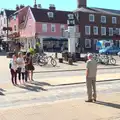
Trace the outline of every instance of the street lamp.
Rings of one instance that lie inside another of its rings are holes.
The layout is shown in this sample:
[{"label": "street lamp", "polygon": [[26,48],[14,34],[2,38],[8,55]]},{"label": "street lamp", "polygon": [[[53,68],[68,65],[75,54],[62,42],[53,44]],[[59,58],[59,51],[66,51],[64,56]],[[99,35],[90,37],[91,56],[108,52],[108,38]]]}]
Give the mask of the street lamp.
[{"label": "street lamp", "polygon": [[[119,41],[120,37],[119,32],[119,28],[114,28],[113,31],[113,36],[115,37],[115,41],[117,38]],[[118,45],[118,41],[116,41],[115,44]]]},{"label": "street lamp", "polygon": [[75,37],[75,31],[76,33],[75,26],[75,22],[74,15],[72,14],[68,14],[68,18],[67,22],[68,28],[68,51],[71,53],[75,53],[75,40],[76,42]]}]

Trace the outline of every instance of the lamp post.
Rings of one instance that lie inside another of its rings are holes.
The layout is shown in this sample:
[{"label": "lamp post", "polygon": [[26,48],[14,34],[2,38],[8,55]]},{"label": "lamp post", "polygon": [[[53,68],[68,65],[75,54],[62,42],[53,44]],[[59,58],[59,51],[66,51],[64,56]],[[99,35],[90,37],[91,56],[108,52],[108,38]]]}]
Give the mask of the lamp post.
[{"label": "lamp post", "polygon": [[75,53],[75,49],[76,49],[75,45],[76,41],[75,36],[76,31],[75,26],[75,21],[74,16],[75,15],[72,14],[68,15],[68,21],[67,19],[68,29],[68,52],[73,53]]},{"label": "lamp post", "polygon": [[[113,34],[114,38],[115,36],[115,40],[118,39],[120,39],[119,36],[120,38],[119,33],[119,29],[115,28],[114,27]],[[118,45],[118,43],[119,42],[115,41],[115,45]]]}]

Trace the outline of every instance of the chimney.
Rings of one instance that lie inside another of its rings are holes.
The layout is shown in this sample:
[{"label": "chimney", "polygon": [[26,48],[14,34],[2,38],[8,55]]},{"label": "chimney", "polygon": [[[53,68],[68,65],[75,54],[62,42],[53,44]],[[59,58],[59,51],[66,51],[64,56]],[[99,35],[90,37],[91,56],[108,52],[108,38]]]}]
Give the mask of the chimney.
[{"label": "chimney", "polygon": [[87,7],[87,0],[77,0],[77,6],[78,8],[83,7]]},{"label": "chimney", "polygon": [[38,4],[37,8],[40,9],[42,8],[41,4]]},{"label": "chimney", "polygon": [[20,9],[19,5],[16,5],[16,10],[18,11]]},{"label": "chimney", "polygon": [[34,8],[37,8],[36,0],[34,2]]},{"label": "chimney", "polygon": [[24,5],[20,5],[20,9],[24,8],[25,6]]},{"label": "chimney", "polygon": [[56,10],[55,5],[54,4],[50,4],[49,9],[52,10]]}]

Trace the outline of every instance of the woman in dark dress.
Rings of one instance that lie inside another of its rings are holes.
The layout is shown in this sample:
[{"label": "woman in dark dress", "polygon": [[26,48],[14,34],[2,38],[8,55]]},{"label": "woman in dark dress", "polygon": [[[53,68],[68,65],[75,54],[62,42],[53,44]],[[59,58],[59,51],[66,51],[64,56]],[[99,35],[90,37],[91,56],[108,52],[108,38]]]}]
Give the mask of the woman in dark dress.
[{"label": "woman in dark dress", "polygon": [[32,80],[33,82],[33,72],[35,68],[34,68],[32,60],[32,57],[30,53],[27,53],[25,58],[25,62],[26,74],[26,78],[28,76],[31,82]]}]

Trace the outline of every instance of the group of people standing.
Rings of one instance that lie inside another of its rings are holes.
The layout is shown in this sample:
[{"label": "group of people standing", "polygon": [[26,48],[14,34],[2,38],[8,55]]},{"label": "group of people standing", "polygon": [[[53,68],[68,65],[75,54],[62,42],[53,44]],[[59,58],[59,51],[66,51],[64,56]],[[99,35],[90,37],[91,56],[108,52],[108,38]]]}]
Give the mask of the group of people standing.
[{"label": "group of people standing", "polygon": [[9,66],[11,74],[11,80],[13,85],[18,85],[18,81],[19,79],[19,83],[21,84],[23,83],[24,85],[26,81],[27,83],[29,78],[29,81],[33,81],[33,72],[35,68],[34,68],[32,60],[32,57],[30,53],[28,53],[25,55],[24,56],[22,52],[19,52],[18,55],[15,55],[15,53],[12,57],[12,61],[11,59]]}]

